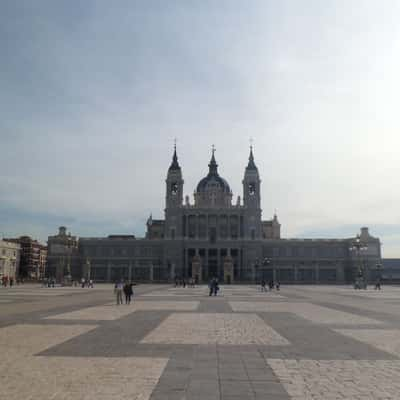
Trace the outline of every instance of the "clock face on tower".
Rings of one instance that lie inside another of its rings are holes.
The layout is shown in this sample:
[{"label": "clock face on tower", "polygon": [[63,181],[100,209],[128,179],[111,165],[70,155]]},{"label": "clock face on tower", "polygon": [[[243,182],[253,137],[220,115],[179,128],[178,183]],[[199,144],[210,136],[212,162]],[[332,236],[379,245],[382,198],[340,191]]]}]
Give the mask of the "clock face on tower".
[{"label": "clock face on tower", "polygon": [[256,187],[255,183],[250,183],[249,186],[249,194],[253,196],[254,194],[255,196],[256,191]]},{"label": "clock face on tower", "polygon": [[171,183],[171,193],[172,195],[176,195],[178,192],[178,184],[176,182],[172,182],[174,183]]}]

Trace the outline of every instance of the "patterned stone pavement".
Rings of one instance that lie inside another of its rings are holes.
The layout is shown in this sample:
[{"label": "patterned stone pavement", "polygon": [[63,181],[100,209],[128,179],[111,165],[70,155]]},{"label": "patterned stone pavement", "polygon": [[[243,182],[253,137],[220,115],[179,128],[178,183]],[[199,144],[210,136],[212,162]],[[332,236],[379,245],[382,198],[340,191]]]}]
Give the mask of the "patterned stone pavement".
[{"label": "patterned stone pavement", "polygon": [[400,388],[400,287],[383,287],[383,291],[355,291],[349,287],[321,286],[300,286],[282,287],[282,291],[262,293],[254,286],[222,286],[220,296],[209,298],[207,287],[176,288],[166,285],[140,285],[135,288],[134,302],[129,305],[115,305],[112,285],[99,285],[92,289],[70,288],[43,288],[31,285],[0,289],[0,384],[2,399],[48,399],[57,400],[74,399],[201,400],[292,399],[297,400],[356,399],[399,399]]}]

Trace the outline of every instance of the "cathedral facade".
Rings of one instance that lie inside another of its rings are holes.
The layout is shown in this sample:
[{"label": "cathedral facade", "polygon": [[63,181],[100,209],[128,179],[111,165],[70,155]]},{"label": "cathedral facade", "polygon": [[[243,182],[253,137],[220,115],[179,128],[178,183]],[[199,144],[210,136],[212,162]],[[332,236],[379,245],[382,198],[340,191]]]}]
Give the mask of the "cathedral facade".
[{"label": "cathedral facade", "polygon": [[369,281],[377,278],[381,261],[381,248],[379,239],[370,235],[367,228],[361,228],[361,233],[352,238],[334,239],[281,239],[281,226],[276,215],[270,220],[262,220],[261,197],[261,180],[251,147],[243,178],[243,195],[234,200],[229,184],[220,174],[213,149],[207,175],[198,184],[194,193],[194,202],[190,203],[188,195],[184,198],[184,183],[182,171],[175,148],[167,174],[165,190],[165,218],[161,220],[150,217],[147,222],[146,238],[137,238],[132,235],[113,235],[103,238],[77,238],[67,233],[65,227],[61,227],[57,235],[49,237],[49,245],[47,276],[54,277],[60,282],[67,274],[74,279],[89,278],[98,281],[115,281],[121,279],[139,281],[167,282],[179,278],[192,278],[197,282],[205,282],[214,277],[225,283],[248,282],[257,282],[263,279],[278,281],[282,283],[340,283],[353,282],[357,274],[363,273]]}]

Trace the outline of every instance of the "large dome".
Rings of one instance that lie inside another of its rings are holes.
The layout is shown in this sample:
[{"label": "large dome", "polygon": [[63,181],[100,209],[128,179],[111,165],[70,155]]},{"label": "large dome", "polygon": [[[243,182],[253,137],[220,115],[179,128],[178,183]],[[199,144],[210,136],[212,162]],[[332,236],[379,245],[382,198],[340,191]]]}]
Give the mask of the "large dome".
[{"label": "large dome", "polygon": [[229,193],[232,191],[231,190],[227,181],[223,178],[218,175],[210,174],[207,175],[207,176],[200,180],[200,181],[197,186],[197,192],[198,192],[221,191],[225,193]]},{"label": "large dome", "polygon": [[214,154],[214,150],[213,148],[212,156],[209,165],[209,172],[207,176],[200,180],[199,184],[197,186],[197,193],[212,192],[216,192],[231,193],[229,185],[225,179],[221,177],[218,173],[218,165],[216,162]]},{"label": "large dome", "polygon": [[231,203],[232,195],[230,187],[227,181],[218,174],[218,167],[214,155],[214,148],[209,166],[209,172],[207,176],[200,180],[197,186],[197,189],[195,193],[195,204],[200,207],[220,207],[229,206]]}]

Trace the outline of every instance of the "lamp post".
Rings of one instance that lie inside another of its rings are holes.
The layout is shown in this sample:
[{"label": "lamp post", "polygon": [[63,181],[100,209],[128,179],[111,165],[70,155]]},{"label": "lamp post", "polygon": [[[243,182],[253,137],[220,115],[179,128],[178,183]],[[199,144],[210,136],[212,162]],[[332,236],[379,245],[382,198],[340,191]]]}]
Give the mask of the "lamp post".
[{"label": "lamp post", "polygon": [[366,276],[365,269],[361,262],[361,251],[367,250],[368,248],[367,244],[362,242],[360,236],[361,235],[357,235],[355,240],[352,242],[350,247],[349,248],[350,251],[354,251],[357,257],[357,261],[358,267],[357,275],[354,286],[355,289],[362,289],[360,288],[366,289],[367,287]]}]

